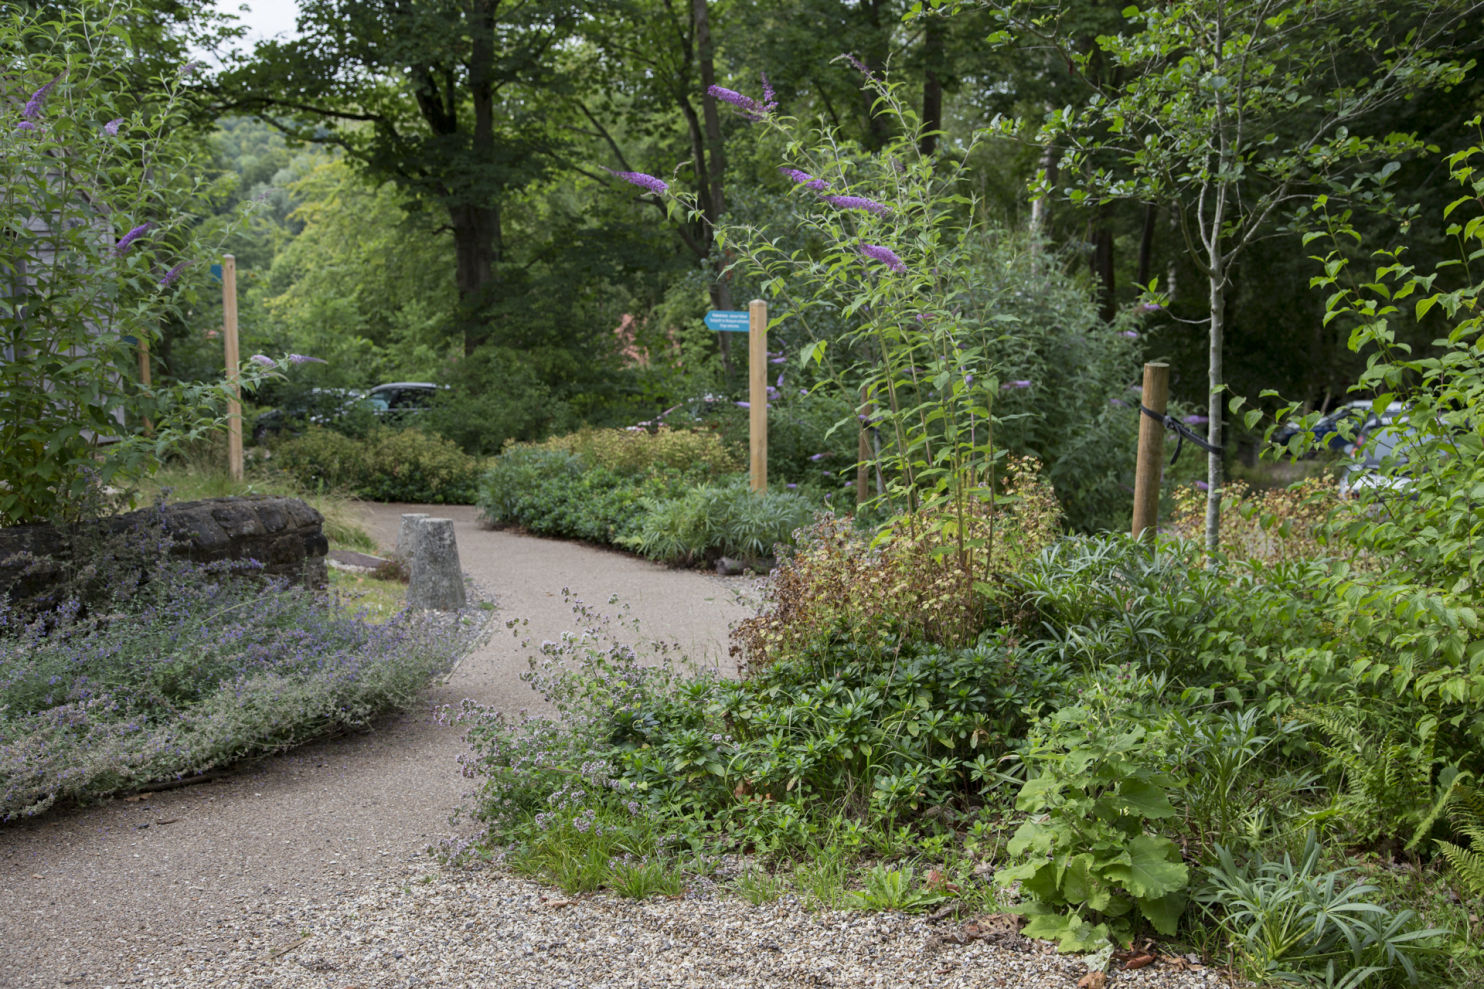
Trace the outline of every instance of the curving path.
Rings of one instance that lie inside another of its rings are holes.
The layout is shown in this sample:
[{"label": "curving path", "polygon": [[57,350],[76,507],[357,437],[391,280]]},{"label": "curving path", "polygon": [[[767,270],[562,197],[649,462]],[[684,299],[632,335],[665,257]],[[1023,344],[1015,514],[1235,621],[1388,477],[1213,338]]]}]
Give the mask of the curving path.
[{"label": "curving path", "polygon": [[565,586],[591,605],[603,605],[616,593],[651,636],[678,641],[692,659],[731,670],[725,651],[728,626],[754,611],[757,581],[672,570],[616,552],[477,527],[470,507],[375,505],[365,507],[367,528],[382,546],[392,547],[402,511],[453,517],[463,568],[497,602],[496,629],[488,641],[465,658],[446,682],[433,688],[427,707],[389,720],[372,733],[329,740],[243,767],[214,782],[0,827],[0,987],[113,986],[189,977],[192,970],[235,949],[232,932],[245,916],[269,915],[283,899],[308,897],[328,902],[352,895],[364,879],[386,872],[455,831],[447,819],[467,788],[456,761],[463,748],[460,730],[436,724],[431,709],[470,698],[514,712],[540,701],[519,678],[527,663],[517,638],[498,624],[511,619],[527,620],[520,634],[533,640],[556,639],[576,625],[561,592]]}]

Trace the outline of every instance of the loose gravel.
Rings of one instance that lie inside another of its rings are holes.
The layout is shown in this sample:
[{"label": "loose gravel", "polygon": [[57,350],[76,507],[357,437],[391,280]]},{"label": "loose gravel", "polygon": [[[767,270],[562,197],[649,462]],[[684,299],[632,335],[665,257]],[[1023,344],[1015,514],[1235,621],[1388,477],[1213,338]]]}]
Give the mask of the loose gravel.
[{"label": "loose gravel", "polygon": [[[233,947],[217,957],[182,956],[141,964],[124,984],[170,989],[576,989],[798,989],[802,987],[940,987],[944,989],[1073,989],[1089,975],[1086,963],[1012,934],[989,938],[973,936],[979,925],[899,913],[809,912],[792,895],[756,907],[703,883],[678,897],[634,901],[603,895],[577,897],[488,868],[461,869],[405,862],[333,904],[298,903],[247,916],[220,933]],[[1211,969],[1163,960],[1143,969],[1110,972],[1104,985],[1153,989],[1223,989],[1232,985]]]}]

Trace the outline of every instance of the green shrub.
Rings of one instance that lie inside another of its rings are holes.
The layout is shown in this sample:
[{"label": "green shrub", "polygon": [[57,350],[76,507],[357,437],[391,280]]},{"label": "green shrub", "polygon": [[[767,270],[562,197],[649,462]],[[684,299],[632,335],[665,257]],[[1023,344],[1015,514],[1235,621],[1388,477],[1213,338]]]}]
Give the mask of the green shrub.
[{"label": "green shrub", "polygon": [[642,429],[611,429],[585,428],[567,435],[551,438],[538,445],[543,449],[564,451],[580,458],[585,463],[624,475],[642,475],[655,471],[674,471],[692,479],[705,480],[736,472],[744,467],[737,451],[727,446],[716,433],[704,430],[683,430],[662,426],[652,432]]},{"label": "green shrub", "polygon": [[1239,864],[1227,849],[1218,849],[1217,861],[1206,870],[1207,882],[1198,899],[1227,936],[1244,974],[1256,980],[1338,987],[1369,985],[1440,985],[1435,980],[1422,981],[1435,970],[1447,930],[1424,928],[1420,917],[1411,909],[1393,909],[1380,902],[1378,887],[1351,878],[1353,869],[1321,871],[1321,845],[1311,832],[1296,862],[1286,851],[1279,861],[1258,856]]},{"label": "green shrub", "polygon": [[772,555],[775,545],[791,545],[794,531],[812,521],[816,508],[809,499],[791,492],[770,491],[760,495],[752,492],[745,478],[725,484],[700,485],[677,497],[659,501],[645,501],[636,534],[618,539],[619,543],[645,556],[673,564],[684,564],[726,556],[757,560]]},{"label": "green shrub", "polygon": [[484,346],[451,365],[439,380],[449,387],[439,390],[430,409],[419,416],[419,428],[451,440],[467,453],[478,456],[494,456],[510,443],[540,439],[555,429],[569,427],[575,417],[569,405],[538,373],[528,355],[516,349]]},{"label": "green shrub", "polygon": [[485,522],[498,525],[518,525],[534,533],[614,544],[637,533],[645,499],[662,499],[676,496],[684,489],[678,474],[662,472],[636,477],[591,464],[576,454],[547,446],[517,445],[498,458],[480,480],[477,502]]},{"label": "green shrub", "polygon": [[324,489],[346,491],[371,500],[445,504],[473,504],[482,462],[463,453],[452,441],[414,429],[398,430],[377,427],[361,441],[322,428],[311,428],[302,436],[286,441],[275,450],[274,463],[309,490]]}]

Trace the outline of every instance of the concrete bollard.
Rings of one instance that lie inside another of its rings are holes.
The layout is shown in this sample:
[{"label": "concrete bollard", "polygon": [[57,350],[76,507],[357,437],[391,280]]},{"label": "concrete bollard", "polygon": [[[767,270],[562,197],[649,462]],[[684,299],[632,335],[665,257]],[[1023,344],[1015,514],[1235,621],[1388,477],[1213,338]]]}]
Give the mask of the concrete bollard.
[{"label": "concrete bollard", "polygon": [[409,565],[411,560],[413,544],[413,532],[419,522],[429,517],[428,513],[402,513],[396,542],[395,553],[396,558]]},{"label": "concrete bollard", "polygon": [[408,607],[444,611],[456,611],[466,606],[466,596],[452,519],[428,517],[418,520],[412,528],[410,578],[407,596]]}]

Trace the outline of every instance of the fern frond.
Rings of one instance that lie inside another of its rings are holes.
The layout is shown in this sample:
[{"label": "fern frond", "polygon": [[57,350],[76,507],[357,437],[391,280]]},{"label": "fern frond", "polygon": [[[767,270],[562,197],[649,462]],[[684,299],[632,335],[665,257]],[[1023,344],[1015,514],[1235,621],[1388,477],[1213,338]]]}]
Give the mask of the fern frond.
[{"label": "fern frond", "polygon": [[[1449,864],[1460,884],[1474,897],[1484,898],[1484,851],[1477,851],[1463,848],[1450,842],[1439,840],[1437,844],[1439,851]],[[1475,846],[1484,850],[1484,845],[1475,839]]]}]

